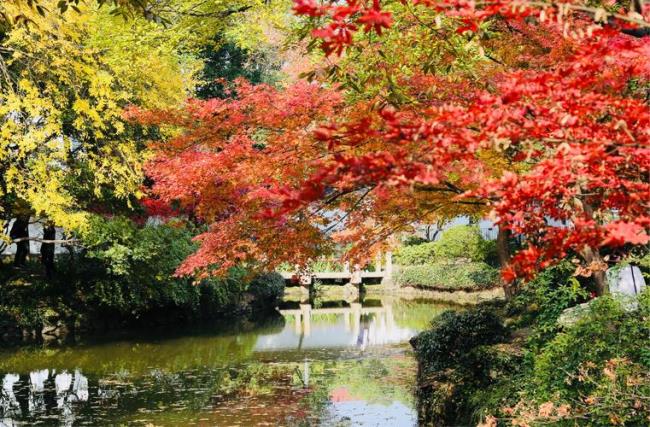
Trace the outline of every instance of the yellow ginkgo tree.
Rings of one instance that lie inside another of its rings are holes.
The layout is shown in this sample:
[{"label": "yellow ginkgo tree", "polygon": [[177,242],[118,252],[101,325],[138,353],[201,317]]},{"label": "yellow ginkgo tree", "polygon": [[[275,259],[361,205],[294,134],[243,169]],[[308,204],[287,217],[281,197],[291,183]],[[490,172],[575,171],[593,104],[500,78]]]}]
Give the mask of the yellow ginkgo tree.
[{"label": "yellow ginkgo tree", "polygon": [[88,28],[84,16],[72,17],[65,24],[55,16],[40,17],[35,14],[33,18],[39,25],[38,31],[23,27],[15,27],[6,34],[2,46],[2,91],[0,102],[0,211],[5,219],[13,217],[12,207],[20,200],[20,205],[29,205],[32,215],[47,218],[58,225],[73,230],[81,230],[85,221],[87,207],[75,199],[72,183],[79,178],[98,195],[107,188],[118,198],[126,198],[137,191],[141,178],[140,162],[141,156],[132,138],[128,135],[121,117],[123,106],[128,103],[130,94],[120,85],[120,78],[103,60],[98,50],[83,43]]},{"label": "yellow ginkgo tree", "polygon": [[[2,2],[2,12],[13,16],[25,14],[27,25],[9,25],[0,21],[0,213],[0,238],[5,242],[27,240],[26,232],[11,235],[8,225],[12,218],[23,218],[20,226],[25,228],[29,218],[36,218],[74,233],[84,233],[90,212],[126,206],[140,195],[143,174],[141,166],[147,155],[142,130],[125,120],[123,114],[125,106],[136,105],[146,108],[168,108],[182,104],[192,93],[198,82],[197,76],[203,65],[201,51],[221,34],[229,35],[237,44],[246,27],[259,26],[260,19],[272,23],[281,21],[289,6],[287,2],[276,2],[270,5],[262,0],[230,0],[222,1],[170,0],[157,1],[151,10],[164,19],[162,23],[137,12],[125,19],[108,7],[98,7],[96,2],[70,2],[74,10],[61,10],[58,0],[39,0],[38,2],[18,1]],[[261,32],[252,31],[256,37],[264,37]],[[129,2],[112,2],[124,6]],[[34,5],[45,8],[46,14]]]}]

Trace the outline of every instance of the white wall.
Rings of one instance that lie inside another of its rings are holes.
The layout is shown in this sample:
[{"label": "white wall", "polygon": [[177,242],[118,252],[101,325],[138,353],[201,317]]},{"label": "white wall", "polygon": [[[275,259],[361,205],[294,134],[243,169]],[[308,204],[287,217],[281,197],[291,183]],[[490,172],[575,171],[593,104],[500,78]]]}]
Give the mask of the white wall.
[{"label": "white wall", "polygon": [[[43,238],[43,225],[38,222],[30,222],[28,229],[30,238]],[[40,255],[41,242],[30,241],[30,254]],[[0,256],[5,256],[14,255],[16,251],[16,245],[12,244],[5,248],[4,251],[0,250]],[[55,253],[64,253],[68,251],[59,244],[55,244]],[[59,240],[64,238],[62,228],[56,228],[56,239]],[[11,220],[8,229],[9,231],[15,220]]]}]

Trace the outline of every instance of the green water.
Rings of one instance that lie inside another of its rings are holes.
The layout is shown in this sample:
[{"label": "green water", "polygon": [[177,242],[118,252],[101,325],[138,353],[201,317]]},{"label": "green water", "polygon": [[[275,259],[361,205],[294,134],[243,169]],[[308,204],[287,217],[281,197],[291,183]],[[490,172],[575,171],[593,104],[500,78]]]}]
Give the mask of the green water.
[{"label": "green water", "polygon": [[248,326],[209,325],[209,330],[144,334],[136,337],[64,346],[48,346],[0,350],[0,426],[29,425],[173,425],[227,426],[325,425],[412,426],[417,424],[413,391],[416,367],[407,341],[447,307],[426,300],[408,301],[384,298],[351,305],[343,302],[323,302],[308,306],[288,303],[278,318],[264,325]]}]

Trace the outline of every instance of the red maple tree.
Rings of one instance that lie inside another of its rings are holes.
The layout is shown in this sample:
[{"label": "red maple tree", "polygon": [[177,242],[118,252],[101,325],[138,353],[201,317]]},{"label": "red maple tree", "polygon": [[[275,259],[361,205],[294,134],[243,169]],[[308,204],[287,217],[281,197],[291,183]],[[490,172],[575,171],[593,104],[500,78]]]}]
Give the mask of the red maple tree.
[{"label": "red maple tree", "polygon": [[294,260],[300,262],[322,251],[323,240],[317,224],[302,216],[270,221],[262,212],[282,206],[279,186],[299,185],[313,172],[311,160],[323,154],[321,147],[313,141],[310,126],[335,114],[342,98],[334,91],[323,90],[314,84],[299,82],[283,90],[266,85],[252,85],[240,79],[235,84],[236,98],[187,101],[185,109],[152,111],[129,110],[128,114],[146,125],[159,125],[178,130],[175,137],[151,143],[156,156],[146,167],[147,174],[153,181],[152,192],[159,202],[174,204],[208,227],[197,239],[201,247],[179,267],[178,274],[209,274],[223,272],[237,264],[254,262],[264,266],[277,264],[276,260]]},{"label": "red maple tree", "polygon": [[[179,201],[210,225],[208,231],[200,236],[201,248],[178,269],[180,274],[221,270],[239,262],[257,262],[268,267],[285,260],[301,262],[328,248],[328,233],[336,230],[340,242],[352,244],[348,253],[359,255],[417,221],[427,221],[449,208],[491,213],[502,230],[525,236],[525,245],[502,270],[505,279],[525,278],[567,256],[575,256],[583,262],[583,271],[593,271],[600,292],[605,291],[602,255],[649,242],[650,109],[646,100],[650,75],[650,37],[637,37],[647,17],[573,3],[494,1],[480,4],[463,0],[418,2],[456,21],[455,30],[472,38],[488,20],[493,27],[506,26],[510,42],[535,43],[537,51],[487,70],[473,81],[455,82],[422,72],[408,78],[406,90],[416,92],[428,85],[449,96],[433,97],[413,105],[393,105],[371,101],[346,103],[338,92],[301,82],[282,90],[238,82],[238,97],[229,100],[189,101],[184,111],[139,112],[140,121],[177,126],[185,131],[168,143],[155,146],[158,156],[147,170],[155,182],[153,190],[164,201]],[[314,19],[313,37],[319,39],[326,54],[343,54],[360,30],[380,34],[392,26],[392,17],[376,0],[370,3],[355,1],[322,4],[311,0],[296,0],[294,11]]]},{"label": "red maple tree", "polygon": [[[490,90],[478,89],[463,101],[453,100],[414,112],[385,109],[376,113],[382,123],[373,127],[369,118],[328,127],[319,135],[333,147],[358,145],[367,140],[378,138],[386,142],[386,150],[339,155],[305,184],[309,191],[297,194],[294,199],[309,202],[314,199],[314,186],[320,184],[323,195],[327,186],[351,187],[448,186],[449,175],[462,174],[460,188],[465,190],[453,199],[483,201],[489,205],[501,228],[526,237],[526,245],[503,271],[505,280],[529,276],[570,254],[578,255],[595,274],[600,291],[604,291],[602,253],[631,245],[642,245],[648,242],[650,186],[650,109],[647,102],[647,86],[650,75],[650,37],[635,38],[620,31],[639,25],[648,27],[641,15],[615,13],[570,2],[551,5],[545,3],[502,1],[483,3],[444,0],[419,2],[458,19],[458,32],[478,31],[479,24],[498,15],[498,19],[521,29],[543,29],[563,36],[570,49],[550,48],[534,66],[510,67],[490,77]],[[377,18],[366,31],[390,26],[390,18],[380,14],[377,1],[368,6],[357,0],[305,9],[303,1],[296,1],[296,11],[310,16],[328,17],[331,22],[314,31],[313,36],[321,39],[326,54],[339,53],[351,44],[359,23],[367,24],[370,9]],[[479,154],[494,150],[521,166],[518,171],[507,171],[496,178]],[[610,17],[610,25],[600,26],[580,12],[593,13],[599,21]]]}]

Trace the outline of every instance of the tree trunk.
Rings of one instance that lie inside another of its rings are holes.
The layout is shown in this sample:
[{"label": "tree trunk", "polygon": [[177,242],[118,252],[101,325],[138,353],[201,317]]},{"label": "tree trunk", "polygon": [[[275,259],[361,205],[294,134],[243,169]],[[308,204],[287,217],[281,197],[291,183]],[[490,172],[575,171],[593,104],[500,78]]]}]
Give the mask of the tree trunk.
[{"label": "tree trunk", "polygon": [[[499,227],[496,242],[496,251],[500,267],[505,268],[509,263],[511,258],[509,244],[509,238],[510,234],[508,230],[501,227]],[[507,283],[503,282],[504,293],[507,300],[510,300],[516,292],[516,286],[512,283]]]},{"label": "tree trunk", "polygon": [[[41,255],[41,261],[44,267],[46,276],[49,280],[52,278],[55,270],[54,257],[55,247],[55,243],[42,243],[40,251]],[[46,224],[43,233],[43,240],[56,240],[56,230],[53,224]]]},{"label": "tree trunk", "polygon": [[[593,269],[592,272],[592,276],[594,281],[596,293],[597,296],[601,296],[608,293],[609,291],[608,285],[606,279],[606,273],[604,269]],[[590,247],[585,247],[581,254],[584,259],[588,265],[604,266],[605,264],[602,258],[597,250],[594,250]]]},{"label": "tree trunk", "polygon": [[510,253],[509,246],[508,242],[510,234],[508,230],[499,227],[497,236],[496,241],[496,249],[499,263],[502,268],[506,267],[510,261]]},{"label": "tree trunk", "polygon": [[[599,251],[588,246],[586,246],[581,253],[582,257],[586,262],[592,271],[592,275],[596,289],[596,295],[601,296],[608,293],[609,291],[608,285],[606,281],[606,275],[605,270],[607,265],[602,258]],[[582,207],[584,211],[592,220],[594,216],[592,206],[587,203],[583,203]]]},{"label": "tree trunk", "polygon": [[[27,239],[29,236],[29,232],[28,228],[29,224],[29,217],[19,216],[13,223],[10,233],[10,238],[13,240],[21,238]],[[26,260],[29,253],[30,244],[29,240],[24,240],[16,243],[16,251],[14,259],[14,266],[23,266],[26,264]]]}]

